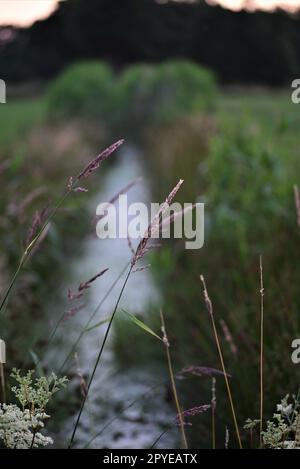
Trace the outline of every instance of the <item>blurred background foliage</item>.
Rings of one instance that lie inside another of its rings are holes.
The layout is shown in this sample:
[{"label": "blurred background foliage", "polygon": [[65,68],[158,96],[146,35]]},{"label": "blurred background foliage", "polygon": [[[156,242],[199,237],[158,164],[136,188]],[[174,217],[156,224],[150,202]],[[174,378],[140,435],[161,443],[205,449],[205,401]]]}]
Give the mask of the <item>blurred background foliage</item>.
[{"label": "blurred background foliage", "polygon": [[120,75],[115,75],[108,65],[98,62],[83,62],[72,66],[60,75],[51,85],[48,92],[48,108],[49,116],[55,119],[69,119],[74,117],[92,119],[98,118],[119,130],[136,133],[149,124],[161,124],[172,121],[183,115],[192,115],[212,108],[216,100],[216,81],[212,73],[196,64],[180,61],[175,61],[157,65],[136,65],[128,68]]}]

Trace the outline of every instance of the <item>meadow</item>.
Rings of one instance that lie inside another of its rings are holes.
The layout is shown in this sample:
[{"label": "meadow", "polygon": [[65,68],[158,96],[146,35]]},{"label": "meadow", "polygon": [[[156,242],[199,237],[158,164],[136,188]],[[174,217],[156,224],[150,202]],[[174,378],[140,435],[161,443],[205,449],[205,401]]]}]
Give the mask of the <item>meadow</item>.
[{"label": "meadow", "polygon": [[[80,260],[83,242],[90,233],[88,202],[113,166],[118,164],[118,158],[112,154],[88,184],[89,194],[73,193],[51,219],[51,224],[44,239],[30,237],[30,231],[38,219],[37,210],[56,206],[67,187],[70,176],[78,173],[103,148],[122,137],[126,140],[123,146],[135,144],[141,151],[141,160],[154,200],[164,200],[180,178],[185,182],[175,196],[179,202],[205,202],[205,245],[200,251],[185,251],[183,242],[176,240],[164,242],[162,247],[147,254],[152,278],[161,295],[160,306],[150,301],[141,315],[139,311],[128,311],[133,317],[122,313],[122,297],[126,297],[126,286],[121,292],[111,316],[99,328],[99,334],[113,330],[112,346],[116,373],[147,369],[164,376],[161,392],[178,423],[166,421],[156,442],[163,446],[166,433],[175,431],[178,445],[187,443],[192,448],[240,446],[228,396],[228,383],[243,447],[298,447],[298,391],[297,366],[291,362],[291,343],[299,334],[298,256],[300,242],[294,194],[300,169],[298,133],[300,119],[299,108],[291,102],[290,91],[253,88],[219,88],[211,72],[186,63],[130,67],[118,78],[104,64],[84,63],[70,69],[49,86],[43,96],[12,101],[0,108],[0,175],[2,182],[0,236],[2,248],[0,260],[1,278],[0,291],[3,296],[26,245],[40,241],[25,263],[1,314],[1,338],[7,343],[6,395],[14,403],[9,376],[12,368],[27,370],[34,368],[39,376],[52,372],[43,358],[51,343],[56,322],[49,318],[48,304],[61,301],[58,291],[67,274],[74,251]],[[70,381],[65,390],[49,404],[55,423],[52,430],[54,439],[67,415],[73,416],[75,426],[78,410],[84,406],[98,363],[80,380],[72,368],[66,372]],[[261,383],[261,331],[262,303],[264,316],[263,341],[263,435],[259,423],[262,402]],[[209,305],[213,305],[213,314],[217,331],[217,342],[212,326]],[[155,335],[171,343],[167,349],[161,345]],[[162,336],[160,309],[162,310],[166,336]],[[43,228],[43,223],[38,223],[34,236]],[[270,424],[277,404],[282,405]],[[226,369],[221,366],[219,344]],[[64,411],[56,410],[69,399]],[[200,275],[205,277],[206,291],[201,280]],[[106,345],[106,335],[98,344]],[[290,398],[279,404],[288,393]],[[120,188],[129,181],[120,181]],[[103,351],[99,346],[99,361]],[[105,422],[96,422],[101,428]],[[88,288],[95,288],[92,281]]]}]

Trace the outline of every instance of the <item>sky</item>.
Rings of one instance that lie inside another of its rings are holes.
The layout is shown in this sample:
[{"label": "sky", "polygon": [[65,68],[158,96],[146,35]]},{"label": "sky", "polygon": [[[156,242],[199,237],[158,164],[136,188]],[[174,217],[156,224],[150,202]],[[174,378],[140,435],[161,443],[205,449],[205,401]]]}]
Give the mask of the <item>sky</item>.
[{"label": "sky", "polygon": [[[59,0],[0,0],[0,24],[12,24],[22,26],[27,26],[33,23],[35,20],[44,18],[50,15],[55,9]],[[247,2],[249,9],[261,8],[262,9],[272,9],[276,6],[285,7],[291,11],[300,6],[300,0],[206,0],[211,3],[218,3],[229,8],[237,10],[241,9]]]}]

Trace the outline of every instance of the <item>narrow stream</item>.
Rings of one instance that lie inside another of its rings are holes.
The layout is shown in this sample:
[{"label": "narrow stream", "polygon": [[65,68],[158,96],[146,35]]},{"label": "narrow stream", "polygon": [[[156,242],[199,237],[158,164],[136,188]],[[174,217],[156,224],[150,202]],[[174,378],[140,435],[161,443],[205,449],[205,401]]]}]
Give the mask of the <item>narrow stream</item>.
[{"label": "narrow stream", "polygon": [[[146,369],[129,369],[120,372],[117,367],[110,339],[104,352],[103,359],[99,365],[76,436],[76,447],[83,447],[93,438],[89,448],[149,448],[174,418],[174,410],[166,401],[166,385],[160,383],[167,377],[152,373]],[[110,270],[94,283],[84,298],[85,308],[77,312],[75,316],[62,324],[57,333],[59,343],[60,357],[65,357],[91,315],[122,270],[130,260],[131,254],[126,239],[102,240],[91,236],[84,244],[83,254],[73,259],[70,266],[71,274],[67,284],[61,287],[65,296],[69,287],[76,289],[79,284],[108,266]],[[119,159],[102,180],[100,190],[90,204],[91,217],[95,216],[97,204],[110,200],[123,187],[137,177],[144,176],[144,170],[139,160],[139,153],[135,148],[128,148],[120,154]],[[150,269],[131,275],[119,307],[125,308],[134,313],[144,314],[148,304],[159,304],[160,295],[153,281]],[[94,365],[107,323],[84,334],[77,349],[77,364],[72,356],[69,363],[74,371],[78,367],[84,376],[89,376]],[[96,324],[111,314],[121,288],[123,276],[97,313],[91,325]],[[142,181],[131,188],[128,193],[128,203],[139,202],[150,203],[150,190],[145,176]],[[156,448],[169,448],[176,447],[177,431],[176,427],[164,434],[157,444]],[[63,447],[70,437],[76,416],[66,421],[56,444]],[[47,358],[57,365],[57,347],[53,347]],[[69,391],[73,392],[71,383]]]}]

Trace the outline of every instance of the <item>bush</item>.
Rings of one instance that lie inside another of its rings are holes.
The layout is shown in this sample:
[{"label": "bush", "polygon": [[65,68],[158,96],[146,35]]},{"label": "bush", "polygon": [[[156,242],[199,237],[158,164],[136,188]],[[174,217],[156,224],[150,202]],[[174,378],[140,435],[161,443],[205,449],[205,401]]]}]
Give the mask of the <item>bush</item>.
[{"label": "bush", "polygon": [[118,90],[120,107],[122,113],[127,112],[127,120],[136,127],[154,122],[167,122],[175,119],[183,115],[195,113],[208,110],[213,106],[216,94],[215,78],[211,72],[192,63],[181,61],[176,62],[167,62],[160,65],[138,65],[130,67],[123,73],[119,82]]},{"label": "bush", "polygon": [[48,93],[48,109],[50,117],[61,119],[72,117],[80,117],[92,119],[105,118],[111,111],[114,99],[114,79],[111,69],[105,64],[98,62],[83,62],[71,66],[58,77],[51,86]]},{"label": "bush", "polygon": [[186,62],[169,62],[153,65],[135,65],[126,69],[119,78],[115,78],[110,68],[101,62],[82,62],[70,67],[55,80],[48,92],[48,111],[51,118],[60,119],[75,117],[80,117],[94,120],[105,119],[111,128],[117,128],[129,132],[139,130],[145,126],[157,123],[167,123],[175,120],[184,115],[189,115],[211,109],[214,103],[216,94],[215,79],[211,72],[192,63]]}]

